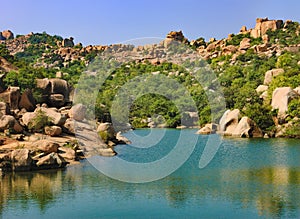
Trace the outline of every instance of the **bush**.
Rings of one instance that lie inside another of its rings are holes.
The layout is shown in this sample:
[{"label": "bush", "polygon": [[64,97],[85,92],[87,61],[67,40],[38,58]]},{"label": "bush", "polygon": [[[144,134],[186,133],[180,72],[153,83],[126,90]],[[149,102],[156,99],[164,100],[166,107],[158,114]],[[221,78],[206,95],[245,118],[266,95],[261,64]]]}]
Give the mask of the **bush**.
[{"label": "bush", "polygon": [[47,126],[51,125],[53,120],[51,119],[53,118],[48,117],[44,111],[40,110],[39,109],[36,113],[35,117],[29,122],[28,129],[34,132],[44,132],[44,128]]}]

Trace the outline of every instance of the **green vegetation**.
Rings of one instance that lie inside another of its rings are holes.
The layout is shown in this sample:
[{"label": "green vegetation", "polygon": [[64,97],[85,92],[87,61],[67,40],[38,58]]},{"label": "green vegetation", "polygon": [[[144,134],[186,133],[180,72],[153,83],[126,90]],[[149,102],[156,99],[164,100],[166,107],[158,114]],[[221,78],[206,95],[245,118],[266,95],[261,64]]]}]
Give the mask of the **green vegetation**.
[{"label": "green vegetation", "polygon": [[40,110],[38,110],[34,118],[29,122],[28,129],[35,132],[44,132],[44,128],[52,124],[52,118],[48,117],[44,111]]}]

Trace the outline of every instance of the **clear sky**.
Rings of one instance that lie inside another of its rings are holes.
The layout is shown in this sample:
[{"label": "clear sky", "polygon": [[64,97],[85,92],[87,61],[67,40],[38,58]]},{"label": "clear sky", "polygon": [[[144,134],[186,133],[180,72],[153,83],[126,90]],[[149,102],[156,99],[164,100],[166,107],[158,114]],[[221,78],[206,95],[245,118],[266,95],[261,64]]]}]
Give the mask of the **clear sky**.
[{"label": "clear sky", "polygon": [[142,37],[159,37],[164,38],[167,33],[172,30],[182,30],[184,34],[189,40],[198,38],[202,36],[208,39],[211,37],[222,38],[226,37],[230,33],[238,33],[242,24],[248,27],[254,27],[256,17],[269,17],[269,19],[290,19],[296,21],[300,21],[300,0],[294,0],[206,0],[172,0],[91,0],[1,0],[0,5],[0,30],[10,29],[16,34],[26,34],[30,32],[41,32],[45,31],[51,34],[56,34],[65,37],[73,36],[75,39],[75,43],[81,42],[85,45],[94,44],[111,44]]}]

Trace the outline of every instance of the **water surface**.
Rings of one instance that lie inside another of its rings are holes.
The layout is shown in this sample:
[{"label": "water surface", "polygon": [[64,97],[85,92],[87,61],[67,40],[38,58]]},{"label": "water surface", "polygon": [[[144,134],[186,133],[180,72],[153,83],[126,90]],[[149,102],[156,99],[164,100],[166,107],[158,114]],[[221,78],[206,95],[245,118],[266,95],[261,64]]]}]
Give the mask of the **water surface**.
[{"label": "water surface", "polygon": [[[208,136],[200,136],[192,156],[176,171],[167,177],[158,181],[140,184],[126,183],[111,179],[100,173],[85,160],[79,165],[71,166],[64,170],[9,174],[4,175],[0,181],[1,190],[0,203],[0,217],[5,218],[167,218],[258,218],[300,218],[300,151],[299,140],[291,139],[223,139],[222,144],[213,160],[203,169],[199,169],[199,159]],[[129,146],[116,146],[120,158],[134,162],[151,161],[167,155],[177,141],[180,130],[164,129],[165,132],[159,144],[149,148],[136,148]],[[134,139],[134,135],[147,136],[150,130],[138,130],[125,134],[130,138]],[[159,136],[163,130],[152,130],[152,134]],[[186,131],[194,133],[195,129]]]}]

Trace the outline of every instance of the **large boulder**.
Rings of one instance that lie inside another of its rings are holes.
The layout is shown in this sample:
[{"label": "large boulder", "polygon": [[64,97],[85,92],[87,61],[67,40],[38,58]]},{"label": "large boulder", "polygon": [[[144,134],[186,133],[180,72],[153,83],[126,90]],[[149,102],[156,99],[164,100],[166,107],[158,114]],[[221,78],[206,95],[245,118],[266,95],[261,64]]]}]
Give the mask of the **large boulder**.
[{"label": "large boulder", "polygon": [[0,94],[0,99],[9,105],[10,109],[13,110],[18,109],[19,107],[20,92],[20,88],[18,87],[9,87],[8,89],[1,93]]},{"label": "large boulder", "polygon": [[240,50],[246,50],[250,48],[251,46],[250,42],[252,41],[248,38],[242,38],[244,39],[240,42],[239,49]]},{"label": "large boulder", "polygon": [[220,120],[220,131],[225,133],[226,134],[230,135],[235,129],[237,127],[240,115],[240,113],[239,109],[235,109],[231,111],[229,110],[228,110],[225,112]]},{"label": "large boulder", "polygon": [[23,132],[23,128],[19,123],[13,116],[9,115],[3,115],[0,120],[0,130],[2,131],[7,130],[11,130],[16,133],[20,133]]},{"label": "large boulder", "polygon": [[62,44],[63,47],[74,47],[73,37],[68,38],[70,39],[65,38],[67,39],[63,39]]},{"label": "large boulder", "polygon": [[50,136],[53,137],[60,136],[62,133],[62,128],[58,126],[46,126],[44,129],[45,134]]},{"label": "large boulder", "polygon": [[299,94],[291,88],[289,87],[279,87],[281,88],[276,88],[273,92],[272,97],[272,101],[271,105],[273,109],[278,109],[278,116],[283,118],[288,109],[288,105],[289,103],[292,99],[299,98]]},{"label": "large boulder", "polygon": [[36,115],[36,113],[32,112],[26,112],[26,114],[25,112],[20,120],[21,124],[25,126],[28,126],[32,119],[34,119],[34,118]]},{"label": "large boulder", "polygon": [[258,127],[254,121],[247,117],[242,117],[238,124],[232,133],[232,136],[239,137],[248,137],[246,138],[253,137],[263,137],[263,134],[259,127]]},{"label": "large boulder", "polygon": [[3,38],[7,40],[12,39],[14,39],[14,33],[13,35],[12,31],[8,30],[6,30],[2,31],[2,34],[1,34]]},{"label": "large boulder", "polygon": [[49,117],[51,120],[51,122],[55,125],[59,125],[57,126],[63,125],[66,120],[66,119],[62,114],[58,112],[56,108],[48,108],[44,107],[40,107],[35,109],[34,113],[36,113],[40,110],[45,113],[45,115]]},{"label": "large boulder", "polygon": [[30,152],[28,149],[15,149],[17,150],[13,150],[11,154],[12,170],[15,171],[27,171],[31,170],[33,163],[33,161],[31,157]]},{"label": "large boulder", "polygon": [[59,146],[60,145],[52,141],[48,140],[39,140],[33,143],[33,147],[34,147],[40,151],[46,154],[52,153],[53,152],[57,153]]},{"label": "large boulder", "polygon": [[268,20],[268,18],[257,18],[256,20],[256,24],[255,28],[250,31],[250,33],[251,37],[256,38],[263,36],[269,30],[274,30],[272,31],[279,29],[283,26],[283,21],[281,20]]},{"label": "large boulder", "polygon": [[107,140],[114,139],[115,137],[115,131],[113,127],[112,123],[100,123],[98,127],[97,126],[97,131],[102,139],[102,140],[106,142]]},{"label": "large boulder", "polygon": [[34,111],[34,110],[36,107],[36,103],[31,90],[27,88],[22,94],[19,102],[19,107],[20,109],[24,108],[28,111]]},{"label": "large boulder", "polygon": [[86,112],[86,107],[82,104],[77,104],[73,106],[72,107],[69,112],[68,114],[70,118],[72,118],[76,120],[76,121],[80,121],[84,120]]},{"label": "large boulder", "polygon": [[265,73],[264,84],[265,85],[269,85],[274,77],[278,76],[279,75],[284,73],[284,69],[278,68],[280,69],[274,69],[270,70]]}]

